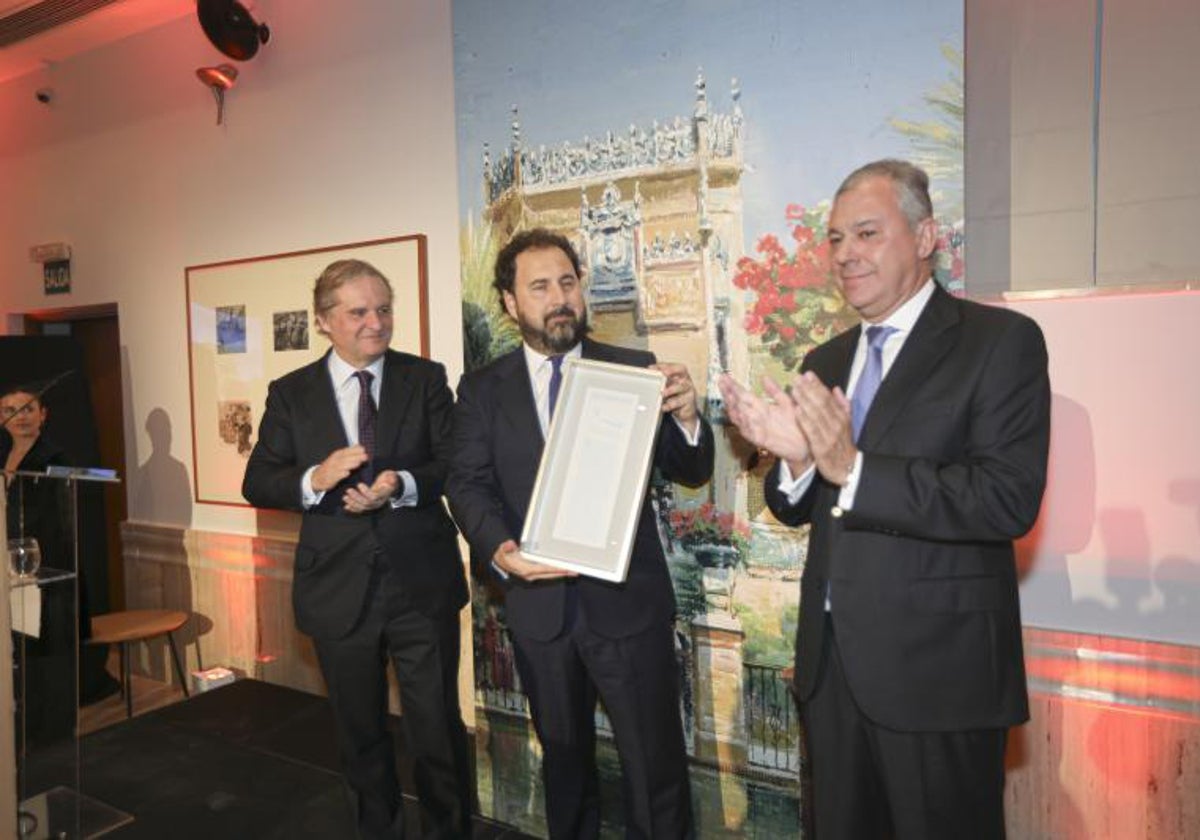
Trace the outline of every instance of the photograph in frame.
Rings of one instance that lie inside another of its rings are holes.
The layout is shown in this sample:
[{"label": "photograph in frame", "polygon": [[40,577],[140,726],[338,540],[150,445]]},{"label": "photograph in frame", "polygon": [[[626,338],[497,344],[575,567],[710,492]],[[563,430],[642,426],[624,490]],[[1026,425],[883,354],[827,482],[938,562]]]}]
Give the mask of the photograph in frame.
[{"label": "photograph in frame", "polygon": [[394,328],[391,348],[428,357],[428,328],[425,235],[417,234],[194,266],[185,268],[195,498],[197,502],[247,506],[240,492],[246,464],[257,437],[269,382],[323,356],[331,345],[312,324],[312,291],[318,275],[333,261],[352,258],[366,261],[387,277],[394,291]]},{"label": "photograph in frame", "polygon": [[528,559],[609,581],[622,583],[626,576],[651,467],[661,414],[664,375],[654,370],[581,359],[568,359],[555,414],[548,435],[522,534],[521,551]]}]

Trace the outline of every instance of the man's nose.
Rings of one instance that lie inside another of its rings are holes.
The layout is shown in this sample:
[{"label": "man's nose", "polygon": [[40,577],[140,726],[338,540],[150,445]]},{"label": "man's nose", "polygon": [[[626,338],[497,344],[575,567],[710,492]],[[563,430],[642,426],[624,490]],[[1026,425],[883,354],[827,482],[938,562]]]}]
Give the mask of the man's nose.
[{"label": "man's nose", "polygon": [[845,237],[832,244],[831,251],[831,256],[835,265],[843,265],[853,259],[855,253],[852,237]]}]

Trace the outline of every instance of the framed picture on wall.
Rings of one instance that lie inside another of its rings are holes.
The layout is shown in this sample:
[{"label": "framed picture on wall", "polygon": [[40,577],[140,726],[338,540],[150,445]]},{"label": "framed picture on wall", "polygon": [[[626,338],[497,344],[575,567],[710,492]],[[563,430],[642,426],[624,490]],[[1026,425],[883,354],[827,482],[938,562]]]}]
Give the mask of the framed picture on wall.
[{"label": "framed picture on wall", "polygon": [[419,234],[192,266],[185,268],[195,497],[197,502],[247,506],[240,493],[246,462],[256,440],[269,382],[324,355],[330,345],[315,329],[312,307],[313,284],[326,266],[337,260],[353,258],[367,261],[388,278],[395,293],[392,348],[424,356],[429,352],[425,235]]},{"label": "framed picture on wall", "polygon": [[611,582],[625,581],[650,472],[660,419],[664,378],[661,372],[592,360],[568,359],[559,400],[543,453],[521,536],[521,552],[529,559]]}]

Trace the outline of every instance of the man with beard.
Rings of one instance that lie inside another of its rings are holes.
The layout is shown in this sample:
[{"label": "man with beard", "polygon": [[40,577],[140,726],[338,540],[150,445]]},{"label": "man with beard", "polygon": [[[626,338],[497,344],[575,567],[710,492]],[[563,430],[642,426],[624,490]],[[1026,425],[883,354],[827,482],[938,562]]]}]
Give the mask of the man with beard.
[{"label": "man with beard", "polygon": [[651,505],[643,504],[626,582],[617,584],[574,575],[524,558],[517,543],[530,500],[565,356],[659,369],[666,377],[661,423],[653,463],[667,479],[694,486],[710,479],[713,463],[713,432],[697,411],[695,390],[685,365],[656,363],[652,354],[589,341],[578,254],[566,238],[540,228],[518,233],[497,256],[494,285],[506,310],[521,328],[523,346],[462,379],[455,411],[454,450],[446,491],[453,513],[471,547],[473,558],[502,580],[518,669],[542,749],[547,821],[551,838],[595,838],[600,824],[594,721],[597,696],[602,699],[612,725],[622,765],[625,819],[628,836],[674,838],[694,836],[685,749],[679,709],[679,678],[673,638],[674,596]]}]

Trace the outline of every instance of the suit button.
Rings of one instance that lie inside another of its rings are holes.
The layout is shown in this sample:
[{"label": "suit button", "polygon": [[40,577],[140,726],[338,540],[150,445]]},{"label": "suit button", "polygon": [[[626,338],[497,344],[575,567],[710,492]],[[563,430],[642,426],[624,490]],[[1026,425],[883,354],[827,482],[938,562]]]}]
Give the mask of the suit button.
[{"label": "suit button", "polygon": [[843,509],[839,506],[834,506],[831,510],[831,516],[835,518],[841,518],[844,513]]}]

